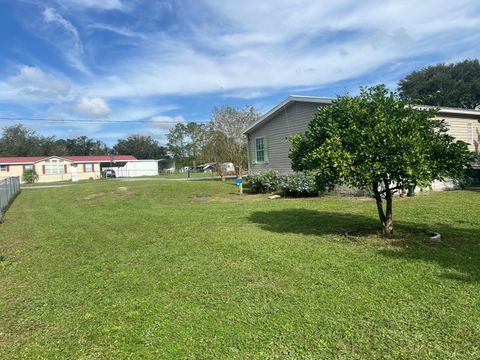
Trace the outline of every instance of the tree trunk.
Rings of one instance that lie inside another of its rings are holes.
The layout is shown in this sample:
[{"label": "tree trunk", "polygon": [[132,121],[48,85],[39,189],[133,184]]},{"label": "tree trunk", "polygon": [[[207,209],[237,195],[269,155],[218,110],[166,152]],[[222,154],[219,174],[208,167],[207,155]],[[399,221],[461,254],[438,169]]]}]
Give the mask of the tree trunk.
[{"label": "tree trunk", "polygon": [[234,165],[235,172],[236,178],[242,178],[242,169],[241,165],[239,166]]},{"label": "tree trunk", "polygon": [[383,208],[382,198],[380,193],[378,190],[378,182],[375,182],[373,185],[373,190],[376,202],[377,209],[379,218],[382,225],[382,227],[385,220],[385,214]]},{"label": "tree trunk", "polygon": [[222,168],[222,164],[220,163],[218,163],[218,172],[221,178],[221,182],[222,180],[224,183],[225,179],[225,175]]},{"label": "tree trunk", "polygon": [[[220,176],[222,182],[223,181],[225,180],[224,177],[222,170],[221,163],[217,161],[215,161],[215,169],[217,176]],[[213,177],[213,174],[212,175]]]},{"label": "tree trunk", "polygon": [[392,193],[388,186],[388,182],[385,181],[385,196],[386,208],[384,212],[382,197],[381,193],[378,188],[378,182],[374,182],[373,186],[373,190],[376,202],[377,209],[379,217],[382,227],[382,231],[384,235],[389,235],[393,234],[393,229],[392,206]]},{"label": "tree trunk", "polygon": [[415,196],[415,186],[409,186],[408,188],[407,197],[411,197]]},{"label": "tree trunk", "polygon": [[389,187],[390,183],[386,180],[384,180],[386,206],[385,219],[383,223],[383,234],[388,235],[392,235],[393,233],[393,223],[392,212],[393,194]]},{"label": "tree trunk", "polygon": [[385,218],[383,225],[383,234],[388,235],[392,235],[393,233],[393,228],[392,207],[392,193],[388,189],[385,196],[386,203],[386,207]]}]

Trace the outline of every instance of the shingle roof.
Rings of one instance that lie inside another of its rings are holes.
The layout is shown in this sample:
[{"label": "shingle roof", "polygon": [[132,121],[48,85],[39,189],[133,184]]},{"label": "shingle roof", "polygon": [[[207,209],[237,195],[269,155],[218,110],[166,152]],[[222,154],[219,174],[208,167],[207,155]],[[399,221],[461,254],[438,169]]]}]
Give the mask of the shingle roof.
[{"label": "shingle roof", "polygon": [[43,159],[45,159],[45,157],[0,157],[0,164],[5,164],[24,163],[29,164],[34,163]]},{"label": "shingle roof", "polygon": [[130,155],[115,155],[111,157],[107,155],[103,155],[99,156],[63,156],[62,158],[73,161],[74,162],[89,162],[87,161],[94,162],[103,162],[107,161],[108,163],[112,157],[112,161],[120,161],[137,160],[134,156]]}]

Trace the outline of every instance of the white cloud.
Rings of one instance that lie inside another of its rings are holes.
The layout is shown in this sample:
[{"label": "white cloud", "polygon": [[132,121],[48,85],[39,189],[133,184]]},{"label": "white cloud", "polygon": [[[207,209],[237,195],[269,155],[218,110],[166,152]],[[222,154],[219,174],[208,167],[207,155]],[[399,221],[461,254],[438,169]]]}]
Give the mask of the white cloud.
[{"label": "white cloud", "polygon": [[150,38],[147,34],[140,33],[132,30],[127,27],[122,27],[109,25],[107,24],[98,23],[96,24],[92,24],[88,26],[88,27],[92,29],[108,31],[125,37],[138,38],[138,39],[147,40]]},{"label": "white cloud", "polygon": [[38,67],[22,66],[20,69],[18,74],[8,77],[6,83],[20,95],[23,95],[36,98],[47,99],[59,99],[68,96],[70,92],[70,83],[66,81],[60,80],[51,74],[47,74]]},{"label": "white cloud", "polygon": [[99,118],[108,116],[112,111],[106,101],[101,98],[89,98],[82,95],[76,102],[74,106],[75,111],[83,116]]},{"label": "white cloud", "polygon": [[172,128],[178,123],[184,123],[186,122],[183,116],[176,116],[172,117],[163,115],[155,115],[157,116],[152,116],[150,119],[150,126],[161,129],[168,129]]},{"label": "white cloud", "polygon": [[267,93],[267,92],[257,90],[247,89],[241,89],[239,90],[235,90],[231,92],[224,94],[224,97],[228,98],[249,99],[253,99],[262,97],[268,94]]},{"label": "white cloud", "polygon": [[54,9],[50,7],[46,7],[43,12],[43,18],[46,23],[56,25],[63,29],[68,34],[68,40],[60,39],[58,35],[47,39],[61,49],[65,57],[73,67],[87,75],[91,75],[91,72],[83,62],[84,48],[77,28],[69,21],[62,16]]},{"label": "white cloud", "polygon": [[123,1],[119,0],[56,0],[61,5],[66,6],[70,6],[80,8],[90,8],[102,10],[125,10],[128,8]]},{"label": "white cloud", "polygon": [[[480,29],[480,18],[472,16],[477,2],[470,0],[455,2],[419,1],[413,0],[379,3],[373,0],[362,2],[347,0],[320,4],[317,0],[284,0],[259,2],[255,0],[227,1],[204,0],[204,15],[187,19],[191,31],[182,35],[152,35],[148,41],[138,44],[139,49],[133,57],[112,60],[112,73],[91,83],[85,90],[90,94],[107,98],[219,92],[245,98],[263,96],[260,92],[289,87],[305,87],[320,86],[369,74],[386,64],[399,63],[406,59],[427,56],[445,57],[449,53],[456,53],[471,48],[475,43],[474,38]],[[459,32],[463,33],[463,42],[459,40]]]},{"label": "white cloud", "polygon": [[75,42],[75,46],[81,51],[83,51],[83,48],[78,31],[72,24],[72,23],[67,20],[60,15],[55,9],[48,7],[43,11],[44,20],[48,23],[54,23],[58,25],[71,34]]},{"label": "white cloud", "polygon": [[148,120],[159,114],[169,111],[177,110],[179,106],[172,104],[167,104],[159,105],[154,102],[142,99],[134,98],[129,98],[127,102],[124,101],[112,103],[112,109],[111,118],[117,121]]}]

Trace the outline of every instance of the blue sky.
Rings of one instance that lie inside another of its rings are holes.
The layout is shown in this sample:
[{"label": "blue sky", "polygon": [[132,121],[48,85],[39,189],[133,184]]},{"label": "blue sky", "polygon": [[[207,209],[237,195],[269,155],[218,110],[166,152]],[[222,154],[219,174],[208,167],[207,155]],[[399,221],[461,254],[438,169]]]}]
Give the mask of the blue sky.
[{"label": "blue sky", "polygon": [[[177,122],[207,121],[214,106],[229,105],[233,106],[254,105],[263,113],[290,94],[331,96],[346,92],[356,93],[359,86],[384,83],[394,89],[398,81],[411,71],[432,64],[480,57],[480,9],[476,0],[441,1],[437,0],[356,1],[282,0],[269,1],[191,0],[162,1],[122,0],[0,0],[0,117],[10,117],[117,121],[113,123],[83,121],[61,124],[49,122],[24,122],[42,134],[63,137],[85,135],[102,140],[111,145],[119,138],[135,133],[151,135],[165,144],[167,130]],[[0,119],[1,128],[16,122]]]}]

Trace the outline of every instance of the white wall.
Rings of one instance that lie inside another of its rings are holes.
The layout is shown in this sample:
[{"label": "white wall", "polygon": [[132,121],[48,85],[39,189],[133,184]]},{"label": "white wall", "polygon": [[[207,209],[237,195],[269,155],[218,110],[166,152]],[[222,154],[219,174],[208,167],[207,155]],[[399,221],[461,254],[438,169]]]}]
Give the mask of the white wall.
[{"label": "white wall", "polygon": [[158,160],[134,160],[126,162],[125,166],[121,167],[105,167],[101,170],[112,169],[115,173],[117,177],[131,177],[150,176],[154,176],[158,175]]}]

